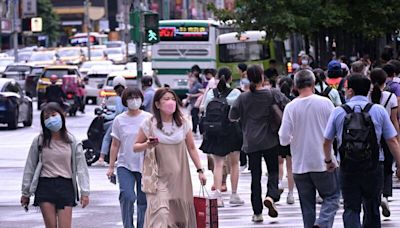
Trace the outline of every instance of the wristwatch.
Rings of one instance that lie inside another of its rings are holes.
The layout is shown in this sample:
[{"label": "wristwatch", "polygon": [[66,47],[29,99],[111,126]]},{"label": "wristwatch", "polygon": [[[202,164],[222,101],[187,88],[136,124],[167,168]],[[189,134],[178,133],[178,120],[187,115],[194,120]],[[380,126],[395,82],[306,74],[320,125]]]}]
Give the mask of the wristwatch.
[{"label": "wristwatch", "polygon": [[202,168],[198,169],[197,168],[197,173],[204,173],[204,169]]},{"label": "wristwatch", "polygon": [[327,164],[328,164],[332,163],[332,159],[328,160],[329,161],[325,160],[323,161]]}]

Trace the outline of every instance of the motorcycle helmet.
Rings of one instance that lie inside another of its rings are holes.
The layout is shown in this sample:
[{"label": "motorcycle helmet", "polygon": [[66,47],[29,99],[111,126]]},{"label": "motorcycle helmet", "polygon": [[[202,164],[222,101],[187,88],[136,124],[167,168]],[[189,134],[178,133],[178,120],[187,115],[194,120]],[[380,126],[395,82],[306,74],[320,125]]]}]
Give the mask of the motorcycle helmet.
[{"label": "motorcycle helmet", "polygon": [[58,78],[58,76],[56,75],[51,75],[50,78],[50,82],[53,83],[53,84],[57,82]]},{"label": "motorcycle helmet", "polygon": [[113,88],[116,88],[118,86],[124,86],[122,87],[126,88],[126,81],[124,77],[122,76],[116,76],[113,80],[113,84],[112,82]]}]

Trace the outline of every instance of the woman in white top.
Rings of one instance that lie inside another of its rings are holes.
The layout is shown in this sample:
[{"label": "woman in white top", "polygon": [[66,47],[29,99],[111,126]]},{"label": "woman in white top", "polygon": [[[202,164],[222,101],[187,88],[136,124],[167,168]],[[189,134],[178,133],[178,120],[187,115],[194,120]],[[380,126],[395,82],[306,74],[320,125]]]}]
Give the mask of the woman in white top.
[{"label": "woman in white top", "polygon": [[327,97],[331,100],[335,107],[338,106],[342,105],[342,104],[339,92],[334,88],[329,88],[329,87],[326,82],[325,83],[326,77],[325,72],[321,69],[314,69],[313,72],[316,78],[315,90],[316,94],[324,96],[327,91],[329,91],[327,95]]},{"label": "woman in white top", "polygon": [[[110,163],[107,175],[111,179],[114,174],[114,165],[118,154],[118,161],[117,170],[120,192],[119,198],[124,228],[133,228],[134,203],[137,199],[137,228],[143,228],[144,218],[147,205],[145,195],[141,189],[141,184],[143,160],[144,156],[143,151],[134,151],[138,153],[132,153],[132,149],[141,125],[147,118],[151,117],[150,113],[140,110],[144,100],[142,92],[137,88],[126,88],[122,94],[122,104],[126,107],[128,107],[128,111],[122,113],[115,118],[113,122],[111,136],[113,137],[112,141],[111,150]],[[135,190],[135,184],[136,186],[136,193]]]},{"label": "woman in white top", "polygon": [[191,176],[187,154],[189,154],[197,170],[202,185],[205,185],[206,179],[194,141],[191,129],[190,124],[183,116],[177,103],[178,99],[177,95],[169,88],[161,88],[156,91],[153,101],[153,112],[154,116],[145,120],[140,128],[136,142],[133,147],[134,151],[143,151],[155,147],[155,154],[158,171],[155,192],[146,194],[148,204],[145,217],[144,227],[148,227],[167,228],[171,227],[190,228],[196,227],[196,217],[193,199],[193,194]]},{"label": "woman in white top", "polygon": [[[387,74],[383,69],[377,68],[371,71],[370,76],[371,81],[373,89],[370,94],[370,101],[375,104],[381,104],[386,109],[397,132],[399,132],[399,123],[397,118],[398,112],[398,104],[396,95],[387,91],[383,91],[386,85]],[[381,204],[382,208],[382,212],[383,216],[388,217],[390,216],[390,212],[388,202],[388,197],[392,195],[392,190],[393,184],[392,180],[393,170],[392,172],[393,157],[389,150],[387,145],[383,139],[381,142],[381,146],[384,152],[384,182],[382,194],[383,196]]]},{"label": "woman in white top", "polygon": [[[228,156],[230,163],[230,168],[232,191],[230,199],[230,204],[239,205],[243,205],[244,202],[237,193],[237,188],[239,176],[239,166],[240,152],[242,145],[242,139],[239,126],[237,122],[230,122],[227,114],[225,123],[229,126],[223,126],[224,131],[216,133],[212,132],[207,132],[206,128],[202,144],[200,148],[204,153],[213,155],[214,164],[214,184],[216,189],[215,193],[218,199],[218,206],[223,207],[224,206],[221,194],[222,189],[223,167],[226,156]],[[237,89],[233,89],[229,88],[229,84],[232,80],[232,72],[226,67],[219,69],[218,76],[219,81],[216,89],[210,90],[207,92],[205,102],[205,110],[216,95],[220,97],[225,97],[228,104],[230,107],[242,93]],[[207,120],[207,111],[206,112],[206,122]]]}]

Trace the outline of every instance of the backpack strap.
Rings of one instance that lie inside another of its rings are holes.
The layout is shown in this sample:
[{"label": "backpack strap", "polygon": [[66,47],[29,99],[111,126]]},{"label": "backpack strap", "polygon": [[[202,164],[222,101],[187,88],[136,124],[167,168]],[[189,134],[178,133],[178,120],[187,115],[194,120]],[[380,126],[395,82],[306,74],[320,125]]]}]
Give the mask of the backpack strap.
[{"label": "backpack strap", "polygon": [[394,93],[390,93],[390,94],[387,100],[384,105],[385,109],[386,108],[393,94]]},{"label": "backpack strap", "polygon": [[345,104],[341,106],[345,111],[347,114],[353,113],[354,112],[353,109],[349,108],[351,107]]},{"label": "backpack strap", "polygon": [[214,97],[217,98],[221,95],[220,94],[217,88],[214,88],[213,91]]},{"label": "backpack strap", "polygon": [[368,103],[364,108],[362,111],[363,112],[368,113],[372,107],[374,105],[370,103]]},{"label": "backpack strap", "polygon": [[322,95],[326,97],[328,97],[328,96],[332,89],[333,88],[329,86],[323,91]]}]

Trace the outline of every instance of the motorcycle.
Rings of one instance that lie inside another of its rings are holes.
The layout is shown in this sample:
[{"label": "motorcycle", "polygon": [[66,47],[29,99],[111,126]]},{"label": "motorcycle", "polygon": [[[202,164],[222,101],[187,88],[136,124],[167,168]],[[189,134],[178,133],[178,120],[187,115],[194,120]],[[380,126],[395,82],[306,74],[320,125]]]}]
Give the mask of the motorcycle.
[{"label": "motorcycle", "polygon": [[[104,123],[113,120],[107,120],[102,116],[107,113],[112,112],[105,107],[95,109],[95,113],[96,117],[92,121],[88,129],[87,134],[87,139],[82,141],[83,147],[84,152],[86,160],[88,166],[90,166],[98,160],[100,156],[101,148],[103,140],[105,134]],[[105,156],[105,160],[108,164],[109,160],[109,155]]]}]

